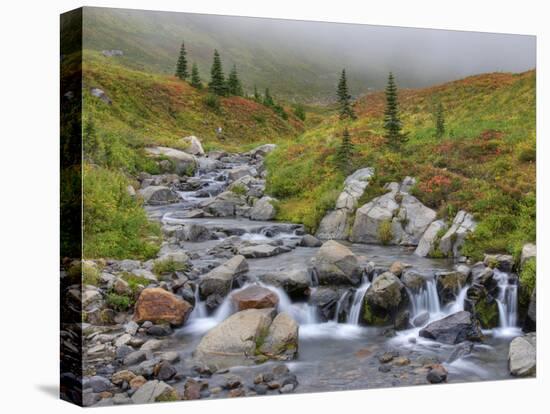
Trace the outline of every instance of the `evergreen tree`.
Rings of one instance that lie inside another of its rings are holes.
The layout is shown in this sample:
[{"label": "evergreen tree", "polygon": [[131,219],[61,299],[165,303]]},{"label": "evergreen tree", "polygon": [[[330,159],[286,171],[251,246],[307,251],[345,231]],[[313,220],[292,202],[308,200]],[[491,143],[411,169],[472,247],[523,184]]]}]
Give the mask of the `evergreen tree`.
[{"label": "evergreen tree", "polygon": [[436,138],[441,139],[445,133],[445,127],[444,110],[443,106],[441,102],[439,102],[436,109],[435,119],[436,129]]},{"label": "evergreen tree", "polygon": [[342,140],[340,145],[337,150],[336,157],[336,162],[341,171],[345,174],[349,173],[352,167],[352,156],[354,151],[354,147],[348,130],[349,129],[345,128],[342,135]]},{"label": "evergreen tree", "polygon": [[254,100],[258,102],[262,101],[261,100],[261,97],[257,89],[256,85],[254,85]]},{"label": "evergreen tree", "polygon": [[346,73],[344,68],[343,70],[338,84],[337,91],[337,96],[339,108],[340,115],[340,119],[350,118],[351,119],[355,119],[356,115],[352,107],[351,102],[351,96],[348,91]]},{"label": "evergreen tree", "polygon": [[217,95],[222,96],[226,94],[226,88],[223,71],[221,60],[220,56],[217,50],[214,51],[213,63],[211,69],[211,80],[208,86],[211,92]]},{"label": "evergreen tree", "polygon": [[243,96],[243,92],[242,85],[238,77],[236,66],[237,65],[233,65],[227,80],[227,90],[229,95],[239,96]]},{"label": "evergreen tree", "polygon": [[296,104],[294,108],[294,115],[298,118],[303,121],[305,121],[306,117],[304,106],[300,104]]},{"label": "evergreen tree", "polygon": [[402,126],[399,115],[397,87],[392,73],[390,72],[387,85],[385,90],[386,100],[386,106],[384,114],[384,128],[386,132],[385,136],[391,146],[395,149],[399,149],[403,143],[407,140],[406,134],[402,134]]},{"label": "evergreen tree", "polygon": [[176,71],[175,75],[182,80],[184,80],[188,77],[187,64],[186,52],[184,43],[182,41],[179,57],[177,63]]},{"label": "evergreen tree", "polygon": [[198,89],[202,89],[202,83],[199,72],[198,67],[196,63],[193,63],[192,67],[191,76],[191,85],[196,88]]},{"label": "evergreen tree", "polygon": [[266,88],[265,91],[263,103],[266,107],[267,106],[273,107],[275,104],[273,99],[271,95],[270,94],[269,88]]}]

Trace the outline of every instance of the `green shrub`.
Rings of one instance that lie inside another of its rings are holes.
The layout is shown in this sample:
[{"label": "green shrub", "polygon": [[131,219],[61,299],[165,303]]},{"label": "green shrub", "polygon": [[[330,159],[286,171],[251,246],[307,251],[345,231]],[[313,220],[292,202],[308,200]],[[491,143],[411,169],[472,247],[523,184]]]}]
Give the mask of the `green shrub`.
[{"label": "green shrub", "polygon": [[248,189],[247,188],[244,184],[238,183],[231,187],[231,192],[238,195],[244,196],[248,193]]},{"label": "green shrub", "polygon": [[178,262],[171,258],[167,258],[169,259],[157,260],[155,261],[153,267],[153,272],[158,275],[173,273],[177,271],[185,271],[187,268],[187,264],[185,263]]},{"label": "green shrub", "polygon": [[299,119],[303,121],[307,120],[306,119],[306,114],[303,105],[297,104],[294,107],[294,115]]},{"label": "green shrub", "polygon": [[106,297],[106,302],[107,306],[116,311],[120,312],[128,310],[134,303],[133,299],[126,295],[121,295],[114,292],[109,292]]},{"label": "green shrub", "polygon": [[149,221],[139,201],[127,194],[128,179],[120,172],[92,166],[85,164],[83,176],[83,207],[84,240],[83,253],[86,258],[97,258],[104,257],[120,259],[126,258],[147,259],[154,257],[158,251],[160,242],[160,229],[158,225]]},{"label": "green shrub", "polygon": [[141,286],[145,287],[149,285],[151,282],[146,278],[139,276],[135,275],[131,273],[124,272],[121,276],[123,280],[127,282],[129,287],[132,292],[133,295],[136,295],[139,290]]},{"label": "green shrub", "polygon": [[386,245],[390,243],[393,237],[392,226],[392,221],[388,219],[381,222],[380,224],[377,232],[379,241],[384,245]]},{"label": "green shrub", "polygon": [[85,261],[81,263],[82,278],[83,284],[97,286],[99,283],[101,275],[101,270],[94,264]]},{"label": "green shrub", "polygon": [[204,96],[204,101],[203,101],[206,107],[218,113],[221,109],[220,101],[218,96],[214,94],[208,94],[205,98]]}]

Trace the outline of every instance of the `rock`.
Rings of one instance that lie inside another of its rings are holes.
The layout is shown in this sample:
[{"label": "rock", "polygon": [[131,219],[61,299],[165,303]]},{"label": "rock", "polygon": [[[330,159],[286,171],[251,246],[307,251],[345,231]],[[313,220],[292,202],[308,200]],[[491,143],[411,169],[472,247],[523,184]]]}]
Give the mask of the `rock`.
[{"label": "rock", "polygon": [[144,351],[140,350],[139,351],[135,351],[131,353],[125,357],[123,362],[125,366],[131,366],[136,365],[146,360],[148,354]]},{"label": "rock", "polygon": [[139,375],[132,379],[129,384],[132,389],[137,389],[139,388],[147,382],[147,381],[143,376]]},{"label": "rock", "polygon": [[324,320],[332,320],[335,318],[335,314],[340,298],[350,290],[346,288],[339,288],[335,286],[322,286],[311,290],[309,301],[311,305],[314,305],[315,311],[321,315]]},{"label": "rock", "polygon": [[171,326],[167,324],[164,324],[160,325],[154,325],[146,329],[147,335],[152,336],[161,337],[170,335],[172,332]]},{"label": "rock", "polygon": [[395,276],[400,277],[405,269],[409,267],[411,267],[411,265],[403,263],[399,261],[395,261],[390,265],[389,272],[393,273]]},{"label": "rock", "polygon": [[514,259],[512,255],[501,254],[497,254],[493,255],[485,254],[483,263],[487,266],[492,268],[496,268],[501,271],[508,273],[512,272],[514,265]]},{"label": "rock", "polygon": [[323,244],[322,243],[319,239],[309,234],[305,234],[302,238],[300,242],[300,246],[307,247],[319,247]]},{"label": "rock", "polygon": [[167,384],[161,381],[156,380],[152,380],[145,383],[132,395],[131,399],[134,404],[141,404],[159,401],[173,400],[177,399],[177,395],[174,389]]},{"label": "rock", "polygon": [[224,164],[217,160],[209,158],[204,157],[200,157],[199,159],[198,157],[199,170],[202,172],[212,172],[218,170],[223,169],[224,165]]},{"label": "rock", "polygon": [[442,237],[439,243],[439,249],[442,254],[456,257],[460,257],[460,249],[467,235],[475,230],[477,224],[474,220],[473,216],[465,211],[461,210],[456,215],[451,226],[446,233]]},{"label": "rock", "polygon": [[363,305],[363,316],[362,320],[368,325],[379,326],[384,326],[393,323],[398,328],[406,328],[408,324],[408,313],[407,309],[408,303],[408,296],[404,285],[393,273],[385,272],[375,278],[365,294]]},{"label": "rock", "polygon": [[276,359],[289,360],[295,358],[298,350],[298,325],[296,322],[288,313],[282,312],[277,315],[270,326],[267,335],[259,349],[260,352],[272,359]]},{"label": "rock", "polygon": [[451,354],[447,360],[447,363],[451,363],[468,355],[471,354],[472,351],[474,347],[474,343],[467,341],[457,344]]},{"label": "rock", "polygon": [[206,154],[205,153],[201,143],[199,139],[195,136],[188,136],[181,139],[180,143],[184,145],[185,147],[184,151],[189,154],[197,156]]},{"label": "rock", "polygon": [[127,344],[132,338],[132,336],[130,334],[126,333],[117,338],[114,344],[117,348]]},{"label": "rock", "polygon": [[175,363],[179,361],[180,359],[178,352],[174,351],[170,351],[162,354],[160,356],[161,361],[166,361],[171,363]]},{"label": "rock", "polygon": [[425,232],[430,225],[436,218],[436,212],[422,204],[420,201],[413,196],[409,195],[402,196],[398,217],[406,235],[398,242],[404,244],[417,245]]},{"label": "rock", "polygon": [[85,380],[84,384],[84,388],[91,388],[95,393],[99,393],[110,390],[112,387],[112,383],[107,379],[101,376],[95,375]]},{"label": "rock", "polygon": [[336,201],[335,210],[330,211],[322,220],[316,235],[320,238],[325,240],[332,239],[347,239],[350,225],[350,216],[356,208],[359,199],[360,199],[374,174],[374,168],[364,168],[354,172],[354,173],[347,177],[344,183],[344,188]]},{"label": "rock", "polygon": [[151,339],[147,341],[141,346],[140,350],[145,351],[153,351],[159,349],[162,345],[162,340],[155,339]]},{"label": "rock", "polygon": [[273,204],[277,201],[273,198],[268,196],[264,196],[256,202],[250,211],[250,219],[253,220],[265,221],[274,219],[276,215],[276,210]]},{"label": "rock", "polygon": [[174,203],[179,201],[178,195],[167,187],[163,186],[150,186],[139,190],[140,195],[142,196],[145,203],[151,205],[160,205]]},{"label": "rock", "polygon": [[467,279],[467,275],[461,272],[455,271],[450,272],[441,272],[436,275],[437,287],[438,293],[442,304],[446,304],[451,302],[455,300],[458,294],[462,287],[466,285]]},{"label": "rock", "polygon": [[225,297],[232,287],[233,281],[236,277],[248,271],[248,264],[244,256],[238,255],[215,268],[206,274],[201,276],[199,284],[200,288],[200,294],[203,299],[211,295],[216,294]]},{"label": "rock", "polygon": [[356,257],[349,248],[335,241],[331,240],[323,244],[311,262],[312,269],[316,274],[319,284],[326,285],[359,285],[362,275],[362,269]]},{"label": "rock", "polygon": [[429,320],[430,317],[429,312],[425,311],[420,313],[413,319],[413,321],[412,322],[414,327],[421,327],[425,325]]},{"label": "rock", "polygon": [[237,365],[249,365],[254,363],[258,341],[268,330],[273,318],[274,309],[249,309],[235,313],[204,335],[197,347],[195,351],[195,358],[212,369],[221,369]]},{"label": "rock", "polygon": [[277,148],[277,144],[265,144],[255,148],[247,153],[247,154],[251,156],[256,157],[260,156],[263,157]]},{"label": "rock", "polygon": [[258,258],[269,257],[281,254],[290,251],[289,247],[267,244],[256,244],[254,245],[239,247],[238,252],[239,254],[247,258]]},{"label": "rock", "polygon": [[154,371],[154,375],[158,380],[163,381],[168,381],[174,377],[177,373],[177,370],[173,367],[171,363],[167,361],[162,361],[157,365],[155,366]]},{"label": "rock", "polygon": [[120,278],[117,278],[113,281],[112,288],[117,294],[123,295],[132,293],[128,283],[124,280]]},{"label": "rock", "polygon": [[306,291],[309,287],[310,283],[310,278],[306,269],[290,269],[277,273],[270,273],[259,276],[260,280],[264,283],[282,288],[290,297],[301,297],[305,296]]},{"label": "rock", "polygon": [[457,344],[466,340],[476,342],[480,341],[484,338],[478,323],[469,312],[461,311],[429,324],[418,333],[422,337],[432,339],[447,344]]},{"label": "rock", "polygon": [[437,236],[442,230],[446,228],[446,223],[442,220],[436,220],[431,223],[426,230],[422,236],[419,241],[416,249],[414,253],[419,256],[424,257],[429,256],[433,254],[436,247],[435,244],[437,240]]},{"label": "rock", "polygon": [[411,270],[407,270],[402,274],[401,279],[402,282],[411,292],[416,293],[420,292],[423,288],[424,290],[426,286],[427,277],[424,275]]},{"label": "rock", "polygon": [[139,322],[150,321],[157,324],[168,323],[178,326],[184,324],[192,310],[192,306],[181,298],[161,288],[147,288],[142,291],[135,305],[134,321]]},{"label": "rock", "polygon": [[150,155],[157,158],[168,158],[174,165],[174,172],[179,175],[186,175],[191,176],[197,168],[198,164],[196,157],[185,152],[172,148],[158,146],[156,147],[149,147],[144,150]]},{"label": "rock", "polygon": [[108,105],[112,105],[112,101],[101,88],[94,87],[90,89],[90,94],[95,97],[99,98],[102,101]]},{"label": "rock", "polygon": [[352,242],[369,243],[378,243],[381,241],[379,237],[379,227],[384,222],[391,222],[394,215],[399,210],[399,204],[395,201],[396,192],[390,192],[374,199],[361,207],[357,210],[351,233],[350,239]]},{"label": "rock", "polygon": [[448,373],[444,366],[440,364],[435,364],[437,365],[433,365],[427,375],[427,381],[433,384],[439,383],[446,382]]},{"label": "rock", "polygon": [[188,379],[184,386],[184,392],[183,399],[186,400],[197,400],[201,398],[201,384],[197,381],[193,379]]},{"label": "rock", "polygon": [[536,333],[530,333],[524,336],[514,338],[510,344],[508,360],[510,372],[513,376],[522,377],[536,376]]},{"label": "rock", "polygon": [[102,52],[103,56],[107,57],[122,56],[124,55],[124,52],[121,50],[113,49],[111,50],[103,50]]},{"label": "rock", "polygon": [[529,332],[536,331],[536,289],[534,289],[531,295],[527,312],[524,322],[523,327],[523,332]]},{"label": "rock", "polygon": [[522,266],[524,262],[531,258],[536,257],[536,253],[537,253],[536,249],[536,245],[531,243],[529,243],[524,245],[522,249],[520,262]]},{"label": "rock", "polygon": [[116,372],[111,379],[112,383],[118,386],[122,385],[125,382],[129,384],[136,376],[132,371],[126,370]]},{"label": "rock", "polygon": [[235,216],[238,207],[245,206],[247,205],[246,198],[231,191],[226,191],[219,194],[211,200],[207,200],[199,205],[207,212],[218,217],[224,217]]},{"label": "rock", "polygon": [[231,298],[236,307],[239,311],[247,309],[253,309],[276,308],[279,302],[277,294],[270,290],[257,285],[252,285],[238,292],[232,294]]},{"label": "rock", "polygon": [[185,241],[196,242],[200,242],[209,240],[213,238],[213,236],[209,229],[204,226],[195,223],[191,223],[180,226],[175,232],[176,241],[180,242]]},{"label": "rock", "polygon": [[238,180],[238,179],[248,175],[252,177],[254,177],[258,175],[257,171],[254,167],[245,165],[240,165],[242,166],[235,167],[227,171],[227,174],[229,181],[234,181]]}]

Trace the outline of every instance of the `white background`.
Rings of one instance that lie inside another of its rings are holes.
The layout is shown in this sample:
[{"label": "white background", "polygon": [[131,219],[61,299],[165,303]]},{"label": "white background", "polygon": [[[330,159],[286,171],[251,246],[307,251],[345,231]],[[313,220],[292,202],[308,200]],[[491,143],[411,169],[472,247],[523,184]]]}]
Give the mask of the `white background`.
[{"label": "white background", "polygon": [[[75,412],[79,409],[57,399],[58,365],[58,114],[59,14],[82,5],[78,0],[40,1],[7,0],[2,2],[0,48],[1,63],[0,112],[0,169],[1,248],[0,254],[0,410],[7,414],[19,410],[44,413],[62,413]],[[347,22],[531,34],[538,35],[537,85],[538,89],[538,241],[539,253],[538,276],[539,290],[538,379],[529,380],[315,394],[132,406],[113,408],[119,413],[233,412],[276,413],[286,412],[299,413],[394,413],[400,410],[405,413],[463,413],[467,412],[518,413],[530,408],[537,412],[548,412],[550,385],[547,373],[547,339],[550,326],[544,326],[548,318],[543,308],[550,283],[544,283],[550,255],[546,254],[549,244],[548,195],[549,149],[546,140],[549,129],[541,114],[549,112],[548,94],[550,33],[545,1],[396,0],[356,1],[341,0],[323,3],[319,1],[277,0],[268,1],[220,0],[169,1],[127,0],[89,1],[85,5],[104,6]]]}]

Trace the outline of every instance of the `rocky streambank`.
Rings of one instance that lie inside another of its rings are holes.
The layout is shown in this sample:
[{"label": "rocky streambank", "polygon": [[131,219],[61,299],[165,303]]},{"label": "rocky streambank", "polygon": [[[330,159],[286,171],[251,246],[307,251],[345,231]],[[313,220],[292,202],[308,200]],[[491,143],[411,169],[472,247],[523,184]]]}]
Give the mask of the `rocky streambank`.
[{"label": "rocky streambank", "polygon": [[[410,194],[415,179],[407,177],[400,183],[388,183],[387,193],[357,206],[375,171],[366,167],[349,176],[334,209],[324,218],[316,236],[307,234],[302,225],[274,222],[277,201],[265,193],[265,168],[262,160],[276,146],[268,144],[239,155],[215,151],[205,154],[198,138],[186,137],[184,150],[156,146],[148,150],[165,172],[159,175],[139,174],[136,195],[142,196],[151,219],[161,222],[164,241],[157,258],[146,261],[106,259],[67,264],[68,274],[82,270],[85,283],[82,294],[84,317],[85,405],[105,405],[378,387],[507,378],[535,375],[535,332],[523,336],[519,326],[533,332],[536,306],[531,305],[526,316],[517,307],[518,272],[534,251],[528,247],[520,264],[507,255],[488,255],[483,262],[467,264],[460,260],[460,244],[476,224],[467,212],[459,212],[450,224],[437,220],[435,213]],[[390,228],[387,245],[379,245],[380,228]],[[447,252],[447,259],[426,258],[432,251]]]}]

